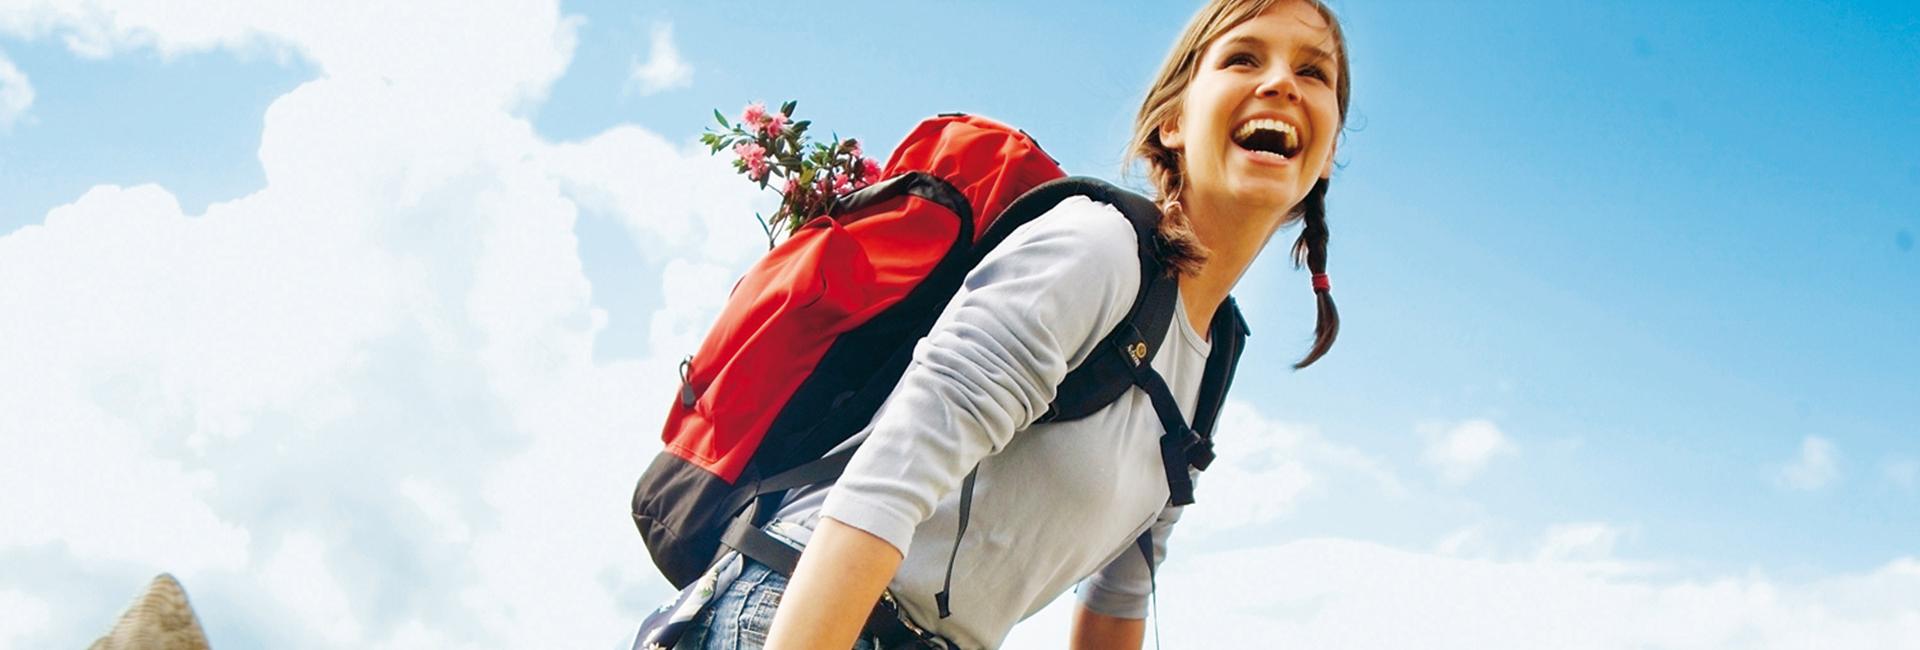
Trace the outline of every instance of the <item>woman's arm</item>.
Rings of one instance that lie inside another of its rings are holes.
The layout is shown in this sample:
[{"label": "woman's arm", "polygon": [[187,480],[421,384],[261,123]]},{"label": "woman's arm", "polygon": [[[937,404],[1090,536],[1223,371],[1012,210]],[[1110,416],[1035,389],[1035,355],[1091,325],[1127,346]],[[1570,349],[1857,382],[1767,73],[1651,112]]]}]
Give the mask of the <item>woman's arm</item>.
[{"label": "woman's arm", "polygon": [[894,546],[878,537],[828,517],[822,517],[803,553],[777,609],[765,647],[774,650],[843,650],[854,645],[864,624],[902,560],[902,555]]},{"label": "woman's arm", "polygon": [[1140,282],[1133,227],[1113,208],[1078,197],[1020,227],[968,274],[952,301],[917,346],[893,393],[875,414],[866,438],[821,506],[820,524],[803,553],[770,629],[769,648],[850,648],[877,600],[898,569],[916,529],[982,460],[996,453],[1049,408],[1060,380],[1098,345],[1104,335],[1125,318]]},{"label": "woman's arm", "polygon": [[1074,650],[1137,650],[1143,646],[1145,620],[1113,617],[1094,612],[1079,604],[1074,618],[1070,646]]}]

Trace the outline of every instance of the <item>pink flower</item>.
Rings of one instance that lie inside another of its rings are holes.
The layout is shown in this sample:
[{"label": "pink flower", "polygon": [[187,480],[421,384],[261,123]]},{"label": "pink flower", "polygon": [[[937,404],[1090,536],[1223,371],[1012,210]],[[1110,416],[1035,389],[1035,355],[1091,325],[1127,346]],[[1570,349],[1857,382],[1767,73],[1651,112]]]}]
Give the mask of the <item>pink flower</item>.
[{"label": "pink flower", "polygon": [[861,175],[865,182],[870,183],[878,180],[882,172],[878,163],[872,159],[862,159]]},{"label": "pink flower", "polygon": [[766,153],[765,149],[757,143],[750,141],[743,141],[733,146],[733,151],[740,160],[750,160],[764,157]]},{"label": "pink flower", "polygon": [[767,136],[772,137],[779,137],[783,131],[788,120],[787,116],[781,113],[776,112],[766,115],[764,126],[764,130]]},{"label": "pink flower", "polygon": [[746,107],[743,112],[742,121],[751,129],[758,129],[767,118],[767,112],[763,102],[754,102]]},{"label": "pink flower", "polygon": [[835,192],[842,194],[849,192],[852,185],[851,178],[845,174],[836,172],[831,177]]},{"label": "pink flower", "polygon": [[733,151],[746,166],[750,180],[758,181],[766,177],[769,164],[766,149],[755,142],[748,141],[739,143],[734,146]]}]

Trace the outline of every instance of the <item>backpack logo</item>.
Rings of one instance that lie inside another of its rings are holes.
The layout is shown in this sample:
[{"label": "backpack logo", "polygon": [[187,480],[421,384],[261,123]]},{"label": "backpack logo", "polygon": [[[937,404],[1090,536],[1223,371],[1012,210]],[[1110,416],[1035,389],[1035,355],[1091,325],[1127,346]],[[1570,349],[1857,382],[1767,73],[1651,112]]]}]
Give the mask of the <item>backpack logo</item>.
[{"label": "backpack logo", "polygon": [[1142,341],[1136,342],[1129,346],[1127,351],[1133,362],[1136,366],[1143,362],[1147,355],[1148,351],[1148,347],[1146,343]]}]

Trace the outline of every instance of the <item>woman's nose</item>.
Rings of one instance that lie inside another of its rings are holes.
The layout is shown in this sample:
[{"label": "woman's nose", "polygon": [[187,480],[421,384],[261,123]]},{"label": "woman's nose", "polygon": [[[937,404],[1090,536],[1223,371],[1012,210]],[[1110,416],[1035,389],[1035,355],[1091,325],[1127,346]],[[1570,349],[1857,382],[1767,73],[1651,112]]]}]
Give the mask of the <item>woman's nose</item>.
[{"label": "woman's nose", "polygon": [[1260,85],[1257,91],[1260,96],[1266,98],[1283,98],[1289,102],[1297,102],[1300,98],[1297,81],[1291,73],[1282,72],[1274,75]]}]

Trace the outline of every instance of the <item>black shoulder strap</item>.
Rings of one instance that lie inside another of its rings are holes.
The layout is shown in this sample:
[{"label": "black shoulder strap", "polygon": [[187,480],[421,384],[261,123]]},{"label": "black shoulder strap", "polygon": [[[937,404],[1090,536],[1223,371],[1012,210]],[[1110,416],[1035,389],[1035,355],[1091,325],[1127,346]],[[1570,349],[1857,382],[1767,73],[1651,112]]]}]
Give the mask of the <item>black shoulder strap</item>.
[{"label": "black shoulder strap", "polygon": [[1074,177],[1042,185],[1015,202],[995,226],[1010,222],[1009,229],[1047,211],[1069,196],[1084,195],[1117,207],[1136,229],[1143,283],[1127,316],[1080,366],[1071,371],[1060,385],[1052,406],[1039,421],[1056,422],[1083,418],[1111,404],[1136,385],[1147,392],[1167,430],[1161,442],[1173,504],[1182,506],[1192,502],[1192,486],[1185,467],[1205,470],[1215,457],[1211,435],[1229,390],[1248,329],[1235,301],[1230,297],[1216,310],[1208,336],[1213,343],[1203,376],[1197,408],[1190,426],[1184,421],[1169,390],[1150,365],[1176,317],[1177,280],[1162,265],[1163,246],[1156,229],[1162,215],[1155,204],[1144,197],[1095,179]]},{"label": "black shoulder strap", "polygon": [[1211,324],[1209,337],[1212,343],[1201,386],[1192,428],[1201,440],[1188,452],[1189,465],[1204,471],[1214,459],[1212,433],[1234,377],[1245,340],[1251,334],[1235,301],[1230,295],[1217,310]]}]

